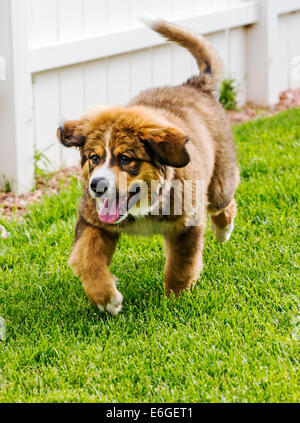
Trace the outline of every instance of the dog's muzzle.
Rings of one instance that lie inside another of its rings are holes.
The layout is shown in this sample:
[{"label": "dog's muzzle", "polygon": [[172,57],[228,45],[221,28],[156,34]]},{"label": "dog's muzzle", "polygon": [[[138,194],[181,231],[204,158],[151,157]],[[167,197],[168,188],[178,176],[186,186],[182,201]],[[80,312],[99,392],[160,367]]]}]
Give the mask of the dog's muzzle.
[{"label": "dog's muzzle", "polygon": [[95,193],[97,197],[101,197],[102,196],[108,191],[109,187],[109,181],[105,178],[101,177],[97,177],[97,178],[92,179],[90,183],[90,189]]}]

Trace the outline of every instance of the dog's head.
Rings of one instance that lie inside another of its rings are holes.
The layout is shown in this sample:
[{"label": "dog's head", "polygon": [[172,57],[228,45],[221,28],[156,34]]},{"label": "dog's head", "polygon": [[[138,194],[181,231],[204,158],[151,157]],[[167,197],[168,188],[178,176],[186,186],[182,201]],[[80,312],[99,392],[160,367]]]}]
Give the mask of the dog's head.
[{"label": "dog's head", "polygon": [[185,146],[187,139],[181,131],[171,126],[163,119],[151,115],[141,107],[116,107],[107,109],[95,110],[84,115],[80,120],[66,121],[63,127],[58,128],[58,138],[65,147],[76,147],[80,149],[81,157],[82,175],[91,196],[95,199],[100,220],[105,223],[119,223],[129,214],[136,216],[148,214],[151,207],[151,191],[153,199],[153,190],[158,192],[164,181],[167,166],[178,168],[186,166],[189,161],[189,156]]}]

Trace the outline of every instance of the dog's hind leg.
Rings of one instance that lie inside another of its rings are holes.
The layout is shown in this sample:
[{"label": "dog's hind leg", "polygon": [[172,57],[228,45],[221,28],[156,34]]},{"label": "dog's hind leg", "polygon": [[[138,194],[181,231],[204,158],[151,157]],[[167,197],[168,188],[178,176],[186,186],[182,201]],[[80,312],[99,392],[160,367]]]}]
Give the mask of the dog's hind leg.
[{"label": "dog's hind leg", "polygon": [[166,259],[165,269],[164,273],[165,277],[165,293],[168,297],[172,291],[177,296],[181,291],[189,289],[198,278],[202,270],[203,265],[202,258],[202,253],[204,242],[204,236],[205,226],[197,226],[188,228],[182,233],[165,236],[164,243]]},{"label": "dog's hind leg", "polygon": [[236,203],[234,199],[233,199],[226,208],[219,212],[214,212],[216,213],[211,212],[209,213],[211,228],[214,234],[217,241],[223,243],[227,242],[230,238],[232,232],[234,228],[234,219],[236,215],[237,209]]},{"label": "dog's hind leg", "polygon": [[234,228],[234,219],[237,213],[237,206],[234,197],[235,191],[239,182],[239,170],[234,162],[229,165],[221,167],[215,171],[215,174],[212,179],[208,189],[208,205],[207,209],[209,213],[210,222],[212,230],[218,242],[224,243],[228,241]]}]

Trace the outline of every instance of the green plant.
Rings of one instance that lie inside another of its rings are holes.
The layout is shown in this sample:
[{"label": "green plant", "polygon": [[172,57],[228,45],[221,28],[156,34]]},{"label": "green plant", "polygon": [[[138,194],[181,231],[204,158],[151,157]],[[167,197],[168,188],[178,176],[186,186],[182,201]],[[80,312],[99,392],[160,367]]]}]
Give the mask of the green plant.
[{"label": "green plant", "polygon": [[226,110],[236,110],[237,108],[237,92],[234,79],[230,79],[228,78],[222,81],[219,100],[220,102]]},{"label": "green plant", "polygon": [[53,146],[51,145],[43,150],[34,149],[34,171],[36,176],[38,175],[42,177],[45,177],[49,172],[49,166],[51,166],[51,162],[45,153]]},{"label": "green plant", "polygon": [[12,188],[11,183],[6,177],[5,175],[2,175],[2,184],[1,184],[3,188],[3,192],[8,193],[8,192],[12,192]]}]

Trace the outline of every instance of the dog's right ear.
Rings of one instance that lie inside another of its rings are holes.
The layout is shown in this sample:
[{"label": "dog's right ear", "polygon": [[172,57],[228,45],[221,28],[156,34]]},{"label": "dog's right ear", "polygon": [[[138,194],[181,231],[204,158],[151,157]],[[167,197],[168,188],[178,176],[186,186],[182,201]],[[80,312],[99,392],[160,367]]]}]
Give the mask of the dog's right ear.
[{"label": "dog's right ear", "polygon": [[58,128],[57,133],[57,137],[60,142],[66,147],[73,147],[82,148],[84,145],[86,140],[83,129],[83,122],[79,120],[73,120],[71,121],[66,121],[63,126]]}]

